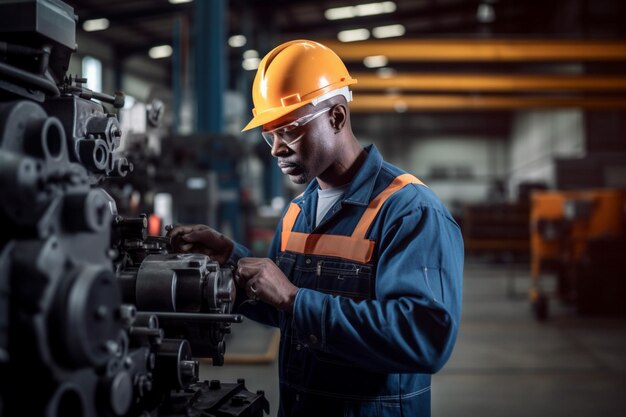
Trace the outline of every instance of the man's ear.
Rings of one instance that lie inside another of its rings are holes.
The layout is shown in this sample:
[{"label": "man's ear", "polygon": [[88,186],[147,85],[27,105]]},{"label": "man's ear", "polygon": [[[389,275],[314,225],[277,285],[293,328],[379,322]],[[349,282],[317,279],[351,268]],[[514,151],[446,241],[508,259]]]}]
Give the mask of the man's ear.
[{"label": "man's ear", "polygon": [[330,117],[329,119],[332,127],[336,133],[342,130],[346,123],[347,119],[347,110],[343,104],[337,104],[331,108],[330,113]]}]

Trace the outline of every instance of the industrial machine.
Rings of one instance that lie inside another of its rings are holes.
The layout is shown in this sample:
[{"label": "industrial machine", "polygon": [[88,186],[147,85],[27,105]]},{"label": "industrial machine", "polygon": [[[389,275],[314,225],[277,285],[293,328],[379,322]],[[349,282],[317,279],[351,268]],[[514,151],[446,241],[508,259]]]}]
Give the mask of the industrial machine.
[{"label": "industrial machine", "polygon": [[[532,283],[529,293],[530,301],[537,319],[544,320],[548,315],[548,297],[542,283],[542,272],[547,269],[556,271],[557,275],[556,295],[564,302],[579,304],[588,295],[581,291],[581,276],[591,275],[584,271],[593,271],[592,260],[597,258],[590,257],[590,246],[601,241],[606,242],[611,241],[611,246],[616,247],[623,244],[626,233],[626,189],[597,189],[584,191],[547,191],[535,192],[531,198],[531,273]],[[614,278],[623,281],[623,276]],[[601,271],[596,264],[596,272]],[[594,262],[604,262],[599,259]],[[599,284],[596,288],[601,289]]]},{"label": "industrial machine", "polygon": [[99,416],[261,416],[269,407],[262,391],[248,392],[244,382],[199,381],[198,357],[209,357],[215,366],[223,363],[225,333],[243,317],[231,313],[235,295],[231,268],[224,268],[204,255],[168,253],[168,239],[147,235],[148,222],[144,215],[126,219],[119,214],[114,200],[101,185],[107,177],[123,177],[133,169],[132,162],[115,152],[122,134],[116,116],[104,106],[122,107],[123,94],[107,95],[87,90],[82,79],[66,75],[70,55],[75,49],[75,16],[72,8],[58,0],[22,0],[0,2],[0,205],[0,416],[94,417]]}]

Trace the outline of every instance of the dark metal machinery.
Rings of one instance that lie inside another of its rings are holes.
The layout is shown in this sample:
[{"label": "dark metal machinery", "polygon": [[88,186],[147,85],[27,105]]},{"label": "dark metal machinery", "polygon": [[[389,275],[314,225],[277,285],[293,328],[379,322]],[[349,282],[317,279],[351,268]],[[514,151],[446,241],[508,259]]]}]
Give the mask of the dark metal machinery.
[{"label": "dark metal machinery", "polygon": [[122,94],[113,96],[92,92],[82,87],[84,81],[66,76],[70,55],[75,49],[75,16],[72,8],[58,0],[0,1],[0,230],[0,416],[96,417],[105,416],[260,416],[269,408],[262,392],[248,392],[242,379],[233,384],[198,380],[198,357],[212,357],[214,365],[223,363],[224,337],[233,322],[242,321],[241,316],[230,314],[235,295],[231,270],[223,268],[202,254],[169,254],[166,240],[147,236],[146,217],[124,218],[118,215],[115,202],[99,185],[105,177],[123,177],[133,168],[130,162],[113,152],[119,145],[120,131],[117,118],[92,98],[119,108],[123,102]]}]

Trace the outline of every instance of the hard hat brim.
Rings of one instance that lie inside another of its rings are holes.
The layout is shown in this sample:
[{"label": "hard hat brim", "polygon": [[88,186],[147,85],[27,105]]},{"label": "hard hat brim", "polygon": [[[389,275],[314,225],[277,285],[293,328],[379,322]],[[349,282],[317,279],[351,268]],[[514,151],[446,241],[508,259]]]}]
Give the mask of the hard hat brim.
[{"label": "hard hat brim", "polygon": [[249,130],[277,120],[286,115],[310,103],[313,99],[303,101],[289,106],[273,108],[265,111],[254,116],[250,122],[243,128],[241,132]]},{"label": "hard hat brim", "polygon": [[249,130],[277,120],[286,115],[310,103],[316,105],[320,102],[328,99],[336,95],[345,95],[347,103],[348,102],[352,101],[352,94],[350,90],[348,90],[348,86],[357,83],[357,80],[350,78],[348,81],[342,82],[338,88],[334,88],[319,96],[293,104],[293,105],[282,107],[276,107],[269,109],[264,112],[257,115],[243,128],[241,132]]}]

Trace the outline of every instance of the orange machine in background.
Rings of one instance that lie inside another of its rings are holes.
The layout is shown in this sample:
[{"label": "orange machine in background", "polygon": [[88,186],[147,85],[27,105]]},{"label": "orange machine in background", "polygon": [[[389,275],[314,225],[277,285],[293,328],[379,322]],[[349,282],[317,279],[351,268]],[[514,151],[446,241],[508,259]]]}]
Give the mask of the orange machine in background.
[{"label": "orange machine in background", "polygon": [[[601,189],[586,191],[544,191],[532,193],[531,202],[531,271],[532,283],[529,295],[536,317],[541,320],[546,319],[548,314],[548,298],[541,286],[542,269],[549,268],[557,271],[557,296],[565,302],[575,302],[582,296],[577,285],[584,271],[590,271],[589,245],[595,241],[612,242],[623,242],[626,228],[626,190],[616,189]],[[623,259],[626,263],[626,252]],[[624,281],[626,277],[618,277]]]}]

